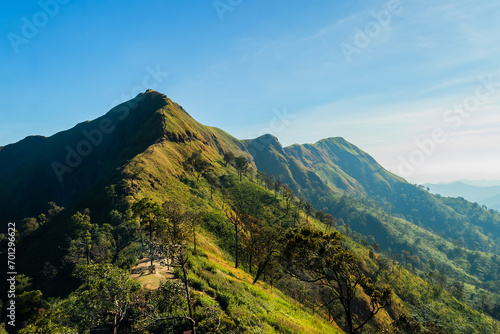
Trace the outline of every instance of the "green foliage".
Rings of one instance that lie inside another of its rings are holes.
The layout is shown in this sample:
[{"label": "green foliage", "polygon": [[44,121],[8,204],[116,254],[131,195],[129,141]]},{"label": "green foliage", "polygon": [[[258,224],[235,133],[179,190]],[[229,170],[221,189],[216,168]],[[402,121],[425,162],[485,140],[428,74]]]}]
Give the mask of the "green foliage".
[{"label": "green foliage", "polygon": [[246,157],[242,156],[239,156],[234,159],[235,165],[237,169],[240,180],[241,182],[242,178],[242,175],[246,173],[249,167],[249,163]]},{"label": "green foliage", "polygon": [[21,236],[24,237],[30,234],[39,228],[39,224],[36,219],[37,218],[30,217],[22,220],[21,225]]},{"label": "green foliage", "polygon": [[44,333],[65,334],[76,334],[79,332],[75,329],[69,328],[53,322],[52,320],[48,320],[41,322],[41,321],[34,324],[30,324],[26,327],[17,332],[20,334],[40,334]]},{"label": "green foliage", "polygon": [[138,285],[132,281],[128,273],[109,264],[93,264],[86,266],[80,267],[76,273],[77,277],[85,281],[85,282],[74,294],[75,303],[73,307],[72,315],[80,328],[86,330],[94,328],[104,324],[112,324],[113,328],[118,328],[120,324],[127,315],[128,306],[132,301],[134,293],[139,289]]},{"label": "green foliage", "polygon": [[432,323],[427,323],[422,325],[410,317],[404,314],[394,321],[391,327],[395,334],[447,334],[448,332]]},{"label": "green foliage", "polygon": [[[305,282],[320,284],[329,288],[330,296],[329,300],[338,300],[344,310],[347,326],[349,333],[354,333],[361,329],[376,313],[390,304],[392,291],[389,287],[378,288],[362,273],[352,252],[343,248],[341,244],[341,237],[338,232],[327,234],[307,228],[303,228],[290,231],[284,237],[284,248],[281,259],[291,275]],[[353,306],[359,287],[370,298],[370,312],[366,318],[360,318],[356,323]]]},{"label": "green foliage", "polygon": [[141,228],[146,232],[149,238],[149,242],[150,256],[151,266],[153,266],[155,243],[156,232],[160,232],[163,227],[163,218],[160,206],[149,198],[146,197],[142,199],[133,203],[132,208],[135,217],[139,218]]},{"label": "green foliage", "polygon": [[186,170],[194,172],[198,182],[200,177],[200,176],[207,172],[210,168],[211,166],[209,162],[202,157],[202,155],[201,151],[195,151],[197,152],[193,152],[191,156],[187,158],[184,165],[185,165]]},{"label": "green foliage", "polygon": [[235,158],[235,156],[233,152],[229,151],[225,153],[224,152],[223,159],[226,165],[226,167],[234,162]]},{"label": "green foliage", "polygon": [[104,224],[101,226],[91,223],[90,215],[80,212],[78,212],[71,217],[74,233],[74,237],[70,242],[66,259],[69,262],[77,265],[85,263],[88,265],[93,261],[98,262],[108,262],[114,257],[116,250],[116,244],[113,234],[114,228],[109,224]]}]

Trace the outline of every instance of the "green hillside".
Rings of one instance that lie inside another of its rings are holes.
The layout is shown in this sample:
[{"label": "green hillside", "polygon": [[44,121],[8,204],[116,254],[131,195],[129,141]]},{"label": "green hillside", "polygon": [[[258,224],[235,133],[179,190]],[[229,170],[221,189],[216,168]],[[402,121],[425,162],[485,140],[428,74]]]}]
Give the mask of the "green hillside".
[{"label": "green hillside", "polygon": [[[118,333],[177,333],[195,329],[199,333],[472,333],[493,332],[498,326],[499,308],[498,213],[433,195],[384,170],[372,157],[341,138],[329,138],[312,145],[297,145],[285,148],[270,134],[243,142],[218,129],[205,126],[194,120],[183,108],[162,94],[149,90],[101,117],[48,138],[34,136],[0,149],[0,215],[3,226],[14,220],[19,233],[17,243],[18,275],[18,328],[21,333],[113,332]],[[83,153],[87,141],[91,148],[79,161],[67,157],[69,152]]]}]

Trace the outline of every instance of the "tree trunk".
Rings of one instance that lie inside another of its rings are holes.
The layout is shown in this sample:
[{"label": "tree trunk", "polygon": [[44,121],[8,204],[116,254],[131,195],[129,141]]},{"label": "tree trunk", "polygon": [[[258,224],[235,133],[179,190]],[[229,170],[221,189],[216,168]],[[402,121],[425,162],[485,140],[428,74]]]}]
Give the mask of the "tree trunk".
[{"label": "tree trunk", "polygon": [[113,326],[113,334],[117,334],[118,332],[118,326],[119,328],[118,321],[118,314],[116,314],[114,315]]},{"label": "tree trunk", "polygon": [[152,226],[150,221],[150,230],[149,228],[150,232],[150,262],[151,268],[153,265],[153,248],[152,237],[153,231]]},{"label": "tree trunk", "polygon": [[272,252],[272,250],[267,256],[265,260],[259,264],[258,269],[256,275],[252,284],[255,284],[258,280],[271,260]]},{"label": "tree trunk", "polygon": [[264,265],[260,264],[259,264],[257,272],[255,277],[252,283],[253,284],[255,284],[258,280],[264,271],[265,267]]},{"label": "tree trunk", "polygon": [[[183,272],[185,289],[186,297],[188,306],[189,314],[190,318],[193,319],[192,308],[191,303],[189,290],[188,283],[188,274],[184,264],[182,264],[182,268]],[[192,326],[192,334],[196,334],[195,324],[193,321]]]},{"label": "tree trunk", "polygon": [[197,251],[196,234],[196,227],[197,226],[193,225],[193,235],[194,249],[195,254]]},{"label": "tree trunk", "polygon": [[253,259],[252,252],[250,252],[249,257],[249,272],[251,276],[252,274],[252,265]]},{"label": "tree trunk", "polygon": [[238,263],[239,263],[238,259],[239,257],[238,250],[239,246],[238,241],[238,225],[239,224],[235,223],[235,247],[236,245],[235,254],[235,268],[238,268]]},{"label": "tree trunk", "polygon": [[352,313],[350,309],[351,308],[345,308],[344,306],[344,309],[346,317],[346,321],[348,326],[349,332],[349,334],[355,334],[352,318]]}]

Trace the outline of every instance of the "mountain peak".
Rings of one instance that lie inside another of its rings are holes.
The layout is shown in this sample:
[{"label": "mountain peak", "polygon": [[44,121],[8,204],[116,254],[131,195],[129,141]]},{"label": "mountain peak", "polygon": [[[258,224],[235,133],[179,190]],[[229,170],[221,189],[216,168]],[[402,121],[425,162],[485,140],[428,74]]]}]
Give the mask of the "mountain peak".
[{"label": "mountain peak", "polygon": [[281,146],[281,143],[280,143],[278,138],[273,135],[269,134],[265,134],[253,139],[262,143],[266,143],[274,145],[278,145]]},{"label": "mountain peak", "polygon": [[320,140],[317,142],[325,142],[329,141],[333,142],[348,143],[350,143],[342,137],[329,137]]},{"label": "mountain peak", "polygon": [[284,149],[280,142],[279,142],[278,138],[270,134],[264,134],[254,139],[248,140],[244,140],[247,144],[249,151],[253,152],[254,150],[259,151],[267,150],[271,149],[281,154],[285,154]]}]

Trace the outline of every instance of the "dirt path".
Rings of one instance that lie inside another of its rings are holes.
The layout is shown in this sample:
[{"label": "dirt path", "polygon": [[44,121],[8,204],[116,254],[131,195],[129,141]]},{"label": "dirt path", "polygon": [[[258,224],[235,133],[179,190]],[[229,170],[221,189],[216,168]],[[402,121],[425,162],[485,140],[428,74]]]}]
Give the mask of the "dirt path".
[{"label": "dirt path", "polygon": [[145,288],[152,289],[157,289],[161,283],[161,281],[174,278],[173,269],[172,267],[168,268],[166,264],[166,259],[154,260],[155,270],[152,274],[149,269],[150,265],[150,258],[142,258],[136,266],[132,268],[131,272],[131,276],[133,280],[138,282],[142,284]]}]

